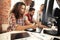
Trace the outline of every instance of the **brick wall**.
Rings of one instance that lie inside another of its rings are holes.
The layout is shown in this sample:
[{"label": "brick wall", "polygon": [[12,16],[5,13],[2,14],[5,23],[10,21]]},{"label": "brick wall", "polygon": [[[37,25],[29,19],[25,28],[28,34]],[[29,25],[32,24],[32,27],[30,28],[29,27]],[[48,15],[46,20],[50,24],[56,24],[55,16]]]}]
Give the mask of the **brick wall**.
[{"label": "brick wall", "polygon": [[0,28],[2,24],[8,24],[9,23],[8,20],[10,10],[11,4],[10,6],[11,2],[10,4],[11,0],[0,0]]}]

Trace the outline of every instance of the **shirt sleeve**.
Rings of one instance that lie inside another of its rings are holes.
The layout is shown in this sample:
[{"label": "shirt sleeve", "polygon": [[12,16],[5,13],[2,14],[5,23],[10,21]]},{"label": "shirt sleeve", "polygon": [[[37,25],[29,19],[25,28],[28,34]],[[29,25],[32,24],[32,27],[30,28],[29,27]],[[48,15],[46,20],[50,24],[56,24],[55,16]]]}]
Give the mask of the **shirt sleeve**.
[{"label": "shirt sleeve", "polygon": [[9,21],[9,25],[8,30],[12,30],[11,31],[15,30],[16,22],[16,21],[15,17],[13,13],[11,13],[10,16]]},{"label": "shirt sleeve", "polygon": [[25,23],[25,25],[30,25],[31,24],[30,21],[29,21],[27,16],[24,17]]}]

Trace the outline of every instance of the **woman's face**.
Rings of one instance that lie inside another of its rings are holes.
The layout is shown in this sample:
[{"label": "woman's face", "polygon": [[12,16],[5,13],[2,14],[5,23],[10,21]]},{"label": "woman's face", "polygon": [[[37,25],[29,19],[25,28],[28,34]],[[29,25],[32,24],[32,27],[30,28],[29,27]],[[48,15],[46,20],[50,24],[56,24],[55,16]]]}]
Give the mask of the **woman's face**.
[{"label": "woman's face", "polygon": [[40,8],[42,11],[44,9],[44,5],[41,5]]},{"label": "woman's face", "polygon": [[24,6],[26,5],[20,5],[22,6],[18,6],[18,10],[20,14],[24,15],[26,7]]}]

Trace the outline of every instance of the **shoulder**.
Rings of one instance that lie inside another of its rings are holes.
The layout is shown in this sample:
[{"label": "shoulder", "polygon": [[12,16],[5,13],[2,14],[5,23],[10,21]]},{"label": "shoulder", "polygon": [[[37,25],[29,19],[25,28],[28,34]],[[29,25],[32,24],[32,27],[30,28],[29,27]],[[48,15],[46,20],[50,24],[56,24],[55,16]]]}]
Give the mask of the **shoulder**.
[{"label": "shoulder", "polygon": [[24,16],[24,20],[27,20],[29,18],[26,16]]},{"label": "shoulder", "polygon": [[14,13],[10,13],[10,15],[14,15]]},{"label": "shoulder", "polygon": [[30,15],[28,13],[24,15],[28,17]]},{"label": "shoulder", "polygon": [[27,18],[27,16],[24,16],[24,18]]},{"label": "shoulder", "polygon": [[10,15],[14,15],[14,13],[10,13]]},{"label": "shoulder", "polygon": [[25,14],[25,15],[29,15],[27,14],[29,13]]},{"label": "shoulder", "polygon": [[10,13],[10,17],[11,19],[15,19],[15,17],[14,13]]}]

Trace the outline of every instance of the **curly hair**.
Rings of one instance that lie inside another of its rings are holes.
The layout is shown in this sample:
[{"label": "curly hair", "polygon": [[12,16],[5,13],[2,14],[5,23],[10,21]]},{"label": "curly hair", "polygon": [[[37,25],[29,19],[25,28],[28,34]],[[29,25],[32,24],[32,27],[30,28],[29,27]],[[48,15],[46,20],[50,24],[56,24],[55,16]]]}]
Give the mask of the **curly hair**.
[{"label": "curly hair", "polygon": [[19,6],[23,6],[21,5],[27,6],[22,2],[17,2],[14,6],[14,7],[11,12],[12,13],[14,13],[16,19],[20,18],[19,17],[18,5]]}]

